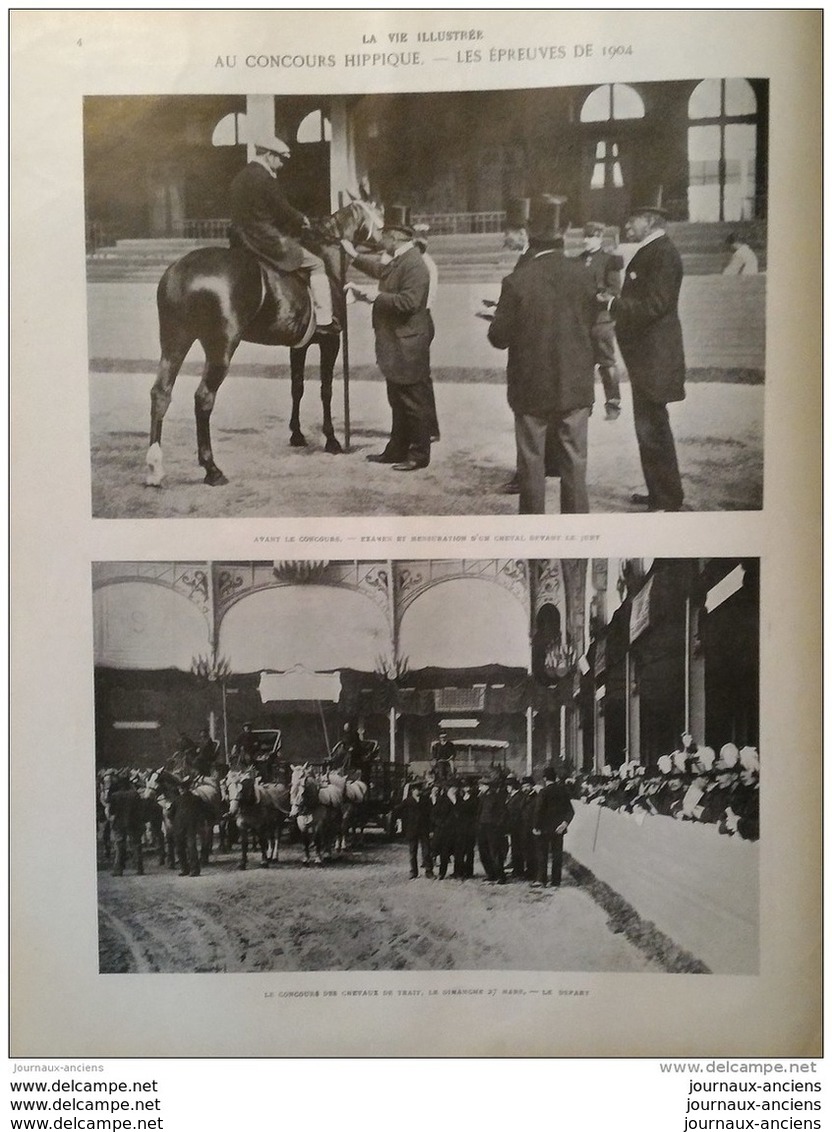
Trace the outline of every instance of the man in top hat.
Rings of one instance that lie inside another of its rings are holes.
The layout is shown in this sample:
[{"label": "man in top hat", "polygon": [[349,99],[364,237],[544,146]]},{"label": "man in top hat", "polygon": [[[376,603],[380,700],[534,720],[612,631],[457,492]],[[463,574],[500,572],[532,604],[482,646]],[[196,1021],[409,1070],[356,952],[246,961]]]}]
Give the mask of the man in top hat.
[{"label": "man in top hat", "polygon": [[255,765],[255,759],[260,746],[257,736],[252,732],[252,723],[246,720],[232,747],[232,755],[235,759],[237,769],[242,769],[246,767]]},{"label": "man in top hat", "polygon": [[667,234],[667,212],[656,206],[648,205],[633,209],[625,224],[626,239],[640,245],[627,266],[620,298],[601,293],[601,302],[615,320],[618,343],[630,378],[635,428],[647,494],[634,494],[631,501],[653,511],[680,511],[683,503],[683,491],[667,404],[685,399],[685,360],[678,302],[683,274],[681,256]]},{"label": "man in top hat", "polygon": [[231,247],[245,247],[273,269],[283,272],[310,271],[309,282],[318,330],[323,333],[340,333],[340,327],[333,319],[332,296],[323,261],[301,245],[299,236],[309,225],[309,219],[289,203],[278,184],[277,174],[290,156],[290,149],[282,140],[268,132],[254,138],[255,157],[233,178],[230,190],[231,225],[229,234]]},{"label": "man in top hat", "polygon": [[507,383],[509,404],[515,417],[520,514],[545,514],[545,452],[547,429],[552,428],[556,434],[556,457],[561,480],[561,512],[586,513],[589,509],[586,479],[588,421],[593,401],[594,368],[591,334],[597,311],[594,281],[579,263],[565,257],[559,224],[560,198],[545,195],[532,202],[529,225],[530,250],[513,272],[503,280],[500,298],[487,336],[497,349],[508,349]]},{"label": "man in top hat", "polygon": [[506,804],[505,793],[501,781],[496,777],[481,784],[477,818],[477,844],[482,865],[488,881],[502,885],[506,883],[504,865],[506,850]]},{"label": "man in top hat", "polygon": [[386,208],[382,242],[389,259],[386,263],[369,256],[358,256],[350,241],[342,241],[345,252],[359,270],[379,280],[378,293],[375,297],[359,288],[351,288],[357,300],[373,303],[372,321],[375,333],[377,363],[386,381],[388,398],[392,412],[391,434],[384,451],[367,457],[371,462],[393,465],[395,471],[409,472],[428,467],[430,460],[431,428],[430,346],[434,331],[428,308],[430,276],[421,254],[414,244],[409,206],[393,205]]},{"label": "man in top hat", "polygon": [[[521,253],[514,269],[533,260],[533,255],[529,250],[529,241],[528,230],[530,210],[530,197],[514,197],[507,202],[505,214],[503,248]],[[550,427],[547,431],[545,450],[545,475],[547,477],[558,477],[556,450],[556,431]],[[519,477],[515,464],[515,470],[512,476],[500,489],[502,494],[519,495]],[[497,306],[497,301],[483,299],[483,310],[475,313],[488,321],[493,321],[493,315],[488,310]]]},{"label": "man in top hat", "polygon": [[[566,788],[559,780],[554,767],[546,766],[543,772],[544,785],[535,800],[533,833],[537,865],[536,878],[531,884],[535,887],[545,887],[550,876],[552,888],[560,887],[562,875],[563,837],[574,815],[574,809]],[[551,857],[551,874],[549,874],[549,863]]]},{"label": "man in top hat", "polygon": [[[616,420],[620,414],[620,392],[617,372],[615,348],[615,324],[609,312],[603,307],[599,312],[592,330],[592,338],[595,364],[598,368],[605,395],[606,420]],[[604,249],[603,244],[605,225],[597,221],[590,221],[584,225],[583,250],[578,258],[591,274],[598,290],[614,296],[620,295],[623,260],[621,256]]]},{"label": "man in top hat", "polygon": [[194,768],[197,774],[207,777],[212,776],[217,768],[218,744],[212,739],[208,728],[203,728],[199,734],[197,750],[194,760]]}]

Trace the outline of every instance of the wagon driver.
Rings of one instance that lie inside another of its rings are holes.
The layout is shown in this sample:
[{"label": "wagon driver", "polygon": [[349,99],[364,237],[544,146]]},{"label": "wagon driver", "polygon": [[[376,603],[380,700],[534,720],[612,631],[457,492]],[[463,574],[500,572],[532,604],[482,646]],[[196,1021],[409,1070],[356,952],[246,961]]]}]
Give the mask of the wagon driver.
[{"label": "wagon driver", "polygon": [[245,247],[270,267],[281,272],[310,271],[309,282],[318,331],[322,333],[340,333],[340,328],[333,318],[332,296],[323,261],[302,246],[300,240],[301,233],[310,227],[309,219],[289,203],[278,184],[277,174],[291,155],[288,145],[274,135],[266,134],[254,138],[255,157],[233,179],[230,190],[231,214],[230,242],[232,247]]}]

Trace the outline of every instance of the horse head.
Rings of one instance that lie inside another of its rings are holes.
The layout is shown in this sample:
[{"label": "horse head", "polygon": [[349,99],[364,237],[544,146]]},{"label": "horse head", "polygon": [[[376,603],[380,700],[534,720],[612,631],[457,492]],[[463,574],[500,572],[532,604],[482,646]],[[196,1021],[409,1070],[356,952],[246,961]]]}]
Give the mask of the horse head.
[{"label": "horse head", "polygon": [[252,804],[255,799],[254,777],[246,772],[230,772],[225,781],[225,791],[229,805],[229,813],[234,817],[239,811],[241,806]]},{"label": "horse head", "polygon": [[291,769],[290,794],[290,816],[297,817],[307,801],[308,788],[312,786],[317,794],[317,788],[312,778],[308,763],[298,765],[292,764]]},{"label": "horse head", "polygon": [[352,199],[349,203],[338,210],[324,222],[317,234],[322,241],[337,242],[345,238],[355,244],[363,243],[375,248],[380,246],[384,217],[383,208],[374,201],[365,199]]}]

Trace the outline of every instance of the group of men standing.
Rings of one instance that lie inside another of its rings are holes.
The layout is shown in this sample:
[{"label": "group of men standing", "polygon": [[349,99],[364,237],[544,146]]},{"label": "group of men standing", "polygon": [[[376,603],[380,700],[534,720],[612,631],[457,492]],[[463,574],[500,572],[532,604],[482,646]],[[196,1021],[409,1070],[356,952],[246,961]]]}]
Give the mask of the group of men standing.
[{"label": "group of men standing", "polygon": [[615,350],[616,337],[631,383],[635,430],[647,492],[633,496],[631,501],[652,511],[679,511],[683,503],[683,492],[667,405],[684,398],[685,362],[678,302],[683,272],[681,258],[666,233],[667,213],[657,205],[634,208],[625,225],[625,239],[639,245],[618,285],[623,260],[602,248],[604,225],[593,221],[584,228],[584,251],[579,257],[566,257],[560,221],[562,198],[543,196],[530,202],[527,225],[528,246],[511,274],[505,278],[488,334],[492,346],[508,350],[508,399],[515,418],[520,514],[545,512],[546,442],[554,447],[555,470],[561,479],[561,512],[586,513],[589,509],[586,477],[588,422],[594,399],[594,371],[597,364],[604,384],[607,419],[616,419],[620,412]]},{"label": "group of men standing", "polygon": [[419,857],[426,877],[444,879],[453,860],[452,877],[463,880],[473,877],[476,850],[487,882],[505,885],[509,872],[514,879],[528,880],[533,887],[560,887],[562,876],[563,839],[574,812],[567,790],[552,767],[546,767],[539,786],[530,775],[521,780],[496,776],[486,781],[413,782],[408,785],[405,797],[393,813],[400,822],[409,847],[410,878],[419,877]]},{"label": "group of men standing", "polygon": [[[604,383],[607,419],[615,419],[621,411],[615,366],[615,334],[630,378],[635,428],[647,493],[632,500],[652,511],[679,511],[683,493],[667,404],[684,398],[685,363],[678,303],[682,277],[682,259],[666,233],[667,214],[656,204],[633,209],[625,225],[625,239],[639,245],[618,288],[621,259],[602,249],[604,225],[593,221],[585,227],[585,250],[580,257],[566,257],[560,219],[561,198],[545,195],[528,202],[527,247],[512,273],[505,278],[488,335],[493,346],[508,350],[508,402],[514,414],[520,514],[545,513],[546,468],[561,478],[561,512],[588,513],[587,470],[588,422],[594,399],[594,370],[597,363]],[[371,303],[377,362],[385,379],[392,420],[389,439],[382,452],[367,455],[367,460],[409,473],[429,466],[432,442],[440,438],[429,363],[437,275],[418,240],[407,205],[390,205],[385,212],[382,255],[361,255],[349,241],[341,241],[349,262],[379,283],[377,293],[349,284],[355,300]],[[254,159],[235,178],[232,189],[232,240],[280,270],[310,269],[314,304],[324,330],[337,331],[322,262],[299,244],[308,218],[290,206],[276,184],[276,174],[290,154],[288,146],[275,136],[257,140]]]}]

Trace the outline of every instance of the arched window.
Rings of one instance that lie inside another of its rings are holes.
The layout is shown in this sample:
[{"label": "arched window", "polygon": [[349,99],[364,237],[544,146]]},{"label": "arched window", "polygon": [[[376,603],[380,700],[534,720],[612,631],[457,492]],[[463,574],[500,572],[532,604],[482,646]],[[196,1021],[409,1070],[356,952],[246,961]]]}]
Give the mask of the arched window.
[{"label": "arched window", "polygon": [[315,110],[306,116],[299,125],[296,137],[297,143],[319,143],[325,141],[331,141],[331,124],[328,118],[324,116],[320,110]]},{"label": "arched window", "polygon": [[619,152],[619,146],[617,142],[601,140],[596,143],[595,150],[595,158],[590,183],[590,187],[594,189],[602,189],[609,186],[620,188],[624,185]]},{"label": "arched window", "polygon": [[584,101],[580,114],[580,122],[600,122],[612,120],[639,119],[645,116],[643,100],[634,88],[625,84],[604,84],[591,92]]},{"label": "arched window", "polygon": [[212,137],[212,145],[216,147],[241,145],[245,144],[245,135],[246,115],[242,112],[233,112],[224,116],[215,126]]},{"label": "arched window", "polygon": [[753,88],[745,78],[703,80],[696,86],[688,102],[688,119],[697,124],[688,127],[689,186],[688,193],[689,219],[697,221],[735,221],[755,218],[756,209],[757,102]]}]

